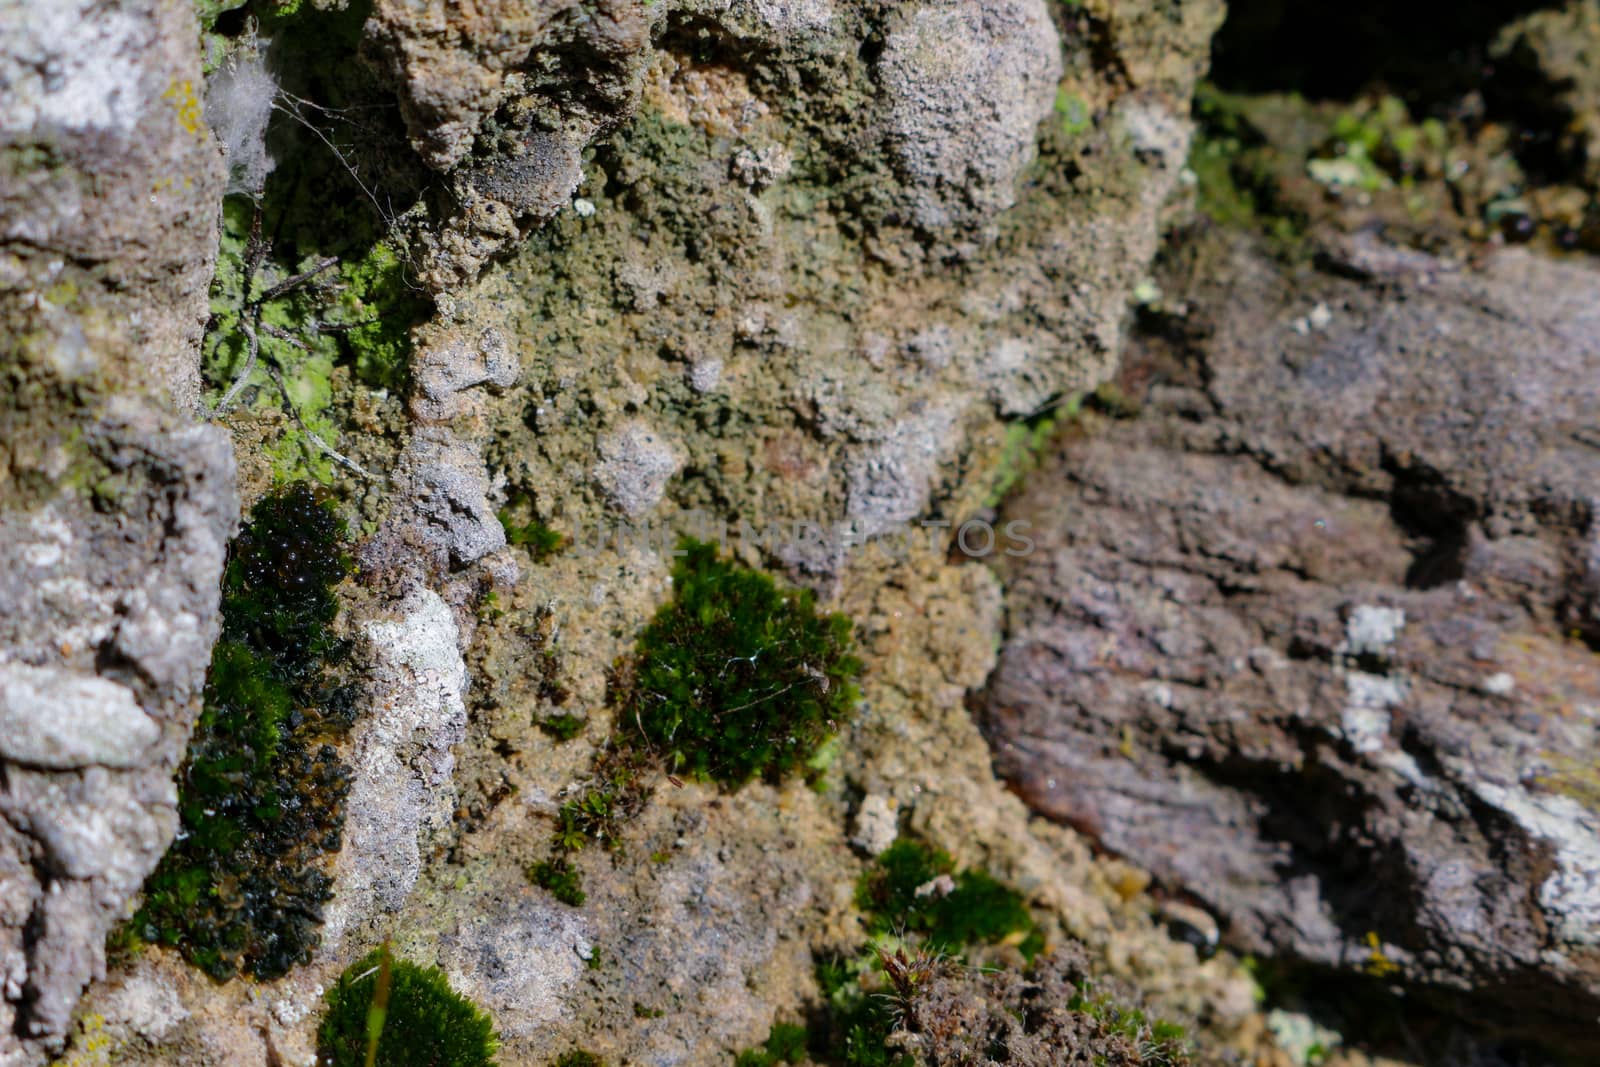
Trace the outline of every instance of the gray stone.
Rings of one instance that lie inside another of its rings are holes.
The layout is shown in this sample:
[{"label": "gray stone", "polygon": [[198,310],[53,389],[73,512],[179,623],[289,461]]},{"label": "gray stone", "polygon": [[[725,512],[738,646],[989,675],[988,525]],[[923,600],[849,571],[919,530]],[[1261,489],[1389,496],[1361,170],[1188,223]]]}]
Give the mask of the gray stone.
[{"label": "gray stone", "polygon": [[353,929],[401,907],[417,882],[428,837],[448,824],[454,807],[452,747],[466,738],[466,667],[458,647],[459,633],[450,607],[434,591],[417,587],[393,609],[393,618],[368,620],[364,627],[368,666],[367,712],[355,730],[349,762],[353,773],[341,850],[335,865],[336,895],[327,912],[324,937],[330,950],[338,948]]},{"label": "gray stone", "polygon": [[0,1],[0,159],[0,370],[6,379],[0,470],[0,1065],[34,1064],[60,1048],[84,985],[103,971],[105,939],[178,827],[172,778],[199,707],[204,672],[218,627],[218,578],[237,516],[231,444],[223,431],[191,422],[199,401],[198,352],[216,243],[216,203],[223,186],[222,162],[203,122],[193,6],[181,0],[136,0],[108,6],[77,0]]},{"label": "gray stone", "polygon": [[1062,70],[1060,41],[1043,0],[1006,0],[978,5],[954,0],[937,0],[908,6],[889,32],[877,70],[887,96],[888,128],[892,148],[906,181],[907,209],[918,226],[935,233],[978,229],[1014,203],[1016,178],[1033,155],[1036,126],[1051,111]]},{"label": "gray stone", "polygon": [[101,678],[88,677],[53,668],[39,668],[18,664],[0,664],[0,758],[37,768],[72,769],[98,765],[123,769],[140,765],[160,735],[159,726],[142,711],[128,687]]},{"label": "gray stone", "polygon": [[681,467],[683,461],[678,449],[645,423],[632,419],[599,439],[598,444],[599,460],[592,473],[611,505],[630,519],[648,514],[660,501],[668,483]]}]

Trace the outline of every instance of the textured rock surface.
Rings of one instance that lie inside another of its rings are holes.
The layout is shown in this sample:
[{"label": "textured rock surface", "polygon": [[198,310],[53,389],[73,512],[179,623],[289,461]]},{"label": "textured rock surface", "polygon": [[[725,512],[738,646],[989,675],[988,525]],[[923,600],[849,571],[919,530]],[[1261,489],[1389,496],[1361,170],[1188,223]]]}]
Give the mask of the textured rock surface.
[{"label": "textured rock surface", "polygon": [[454,809],[453,747],[465,739],[465,666],[458,647],[459,633],[449,606],[435,592],[419,587],[393,608],[394,620],[373,619],[364,626],[371,662],[366,671],[371,711],[362,720],[352,743],[352,790],[348,801],[344,842],[335,867],[336,896],[328,911],[325,932],[328,950],[339,950],[348,927],[378,913],[399,911],[417,882],[427,840],[447,824]]},{"label": "textured rock surface", "polygon": [[220,168],[199,114],[197,57],[189,6],[177,0],[106,5],[7,1],[0,13],[0,314],[0,733],[0,1064],[32,1063],[64,1039],[80,992],[104,970],[104,941],[177,829],[173,772],[182,756],[216,630],[217,581],[237,513],[230,443],[224,433],[190,423],[198,402],[197,345],[205,316]]},{"label": "textured rock surface", "polygon": [[[903,524],[968,515],[992,496],[1010,423],[1109,373],[1126,313],[1180,179],[1189,136],[1188,103],[1221,4],[1005,2],[974,19],[968,4],[801,0],[497,4],[378,0],[360,52],[389,78],[406,132],[432,185],[390,233],[436,298],[436,318],[416,331],[408,375],[379,387],[339,367],[329,380],[339,445],[361,467],[338,466],[334,488],[364,538],[342,618],[359,640],[367,701],[346,754],[356,772],[326,940],[314,961],[278,982],[209,984],[157,946],[94,988],[79,1042],[125,1064],[312,1063],[320,991],[343,966],[383,938],[495,1009],[510,1062],[542,1063],[580,1044],[618,1062],[720,1064],[816,1003],[814,954],[861,947],[851,892],[867,851],[916,832],[1023,890],[1057,944],[1082,939],[1098,971],[1135,980],[1164,1011],[1242,1035],[1253,1008],[1238,967],[1167,938],[1126,864],[1103,865],[1071,832],[1039,823],[998,782],[964,699],[992,667],[1001,591],[984,568],[950,564],[938,525],[898,559],[852,548],[824,528],[840,521],[892,537]],[[612,669],[668,590],[669,551],[650,543],[545,553],[506,543],[498,510],[574,538],[595,525],[650,521],[667,539],[699,515],[760,530],[808,522],[817,539],[740,547],[746,558],[806,574],[860,624],[866,703],[819,787],[753,785],[733,794],[660,781],[614,853],[591,847],[577,856],[588,898],[577,910],[528,882],[563,803],[583,795],[611,722]],[[256,438],[235,426],[253,492],[266,477]],[[563,745],[538,727],[560,714],[586,725]],[[366,176],[413,163],[397,145]]]},{"label": "textured rock surface", "polygon": [[1044,0],[1008,0],[983,6],[947,0],[906,6],[890,25],[876,72],[889,102],[887,119],[893,155],[907,182],[906,211],[917,226],[936,234],[979,228],[1014,202],[1017,177],[1033,155],[1036,126],[1051,112],[1062,71],[1060,44]]},{"label": "textured rock surface", "polygon": [[1357,238],[1335,256],[1339,272],[1286,271],[1242,242],[1181,257],[1163,286],[1191,309],[1175,345],[1148,341],[1124,377],[1149,389],[1144,417],[1074,431],[1009,512],[1034,523],[1039,551],[1013,569],[1008,640],[985,702],[1000,769],[1035,809],[1082,828],[1207,902],[1240,947],[1477,995],[1479,1010],[1591,1055],[1600,982],[1600,828],[1594,772],[1600,734],[1600,661],[1593,651],[1600,346],[1594,326],[1600,271],[1505,250],[1471,271]]},{"label": "textured rock surface", "polygon": [[29,292],[42,299],[30,325],[51,338],[36,340],[69,375],[88,373],[99,361],[145,367],[143,375],[114,380],[143,383],[155,375],[183,408],[195,409],[200,398],[196,346],[207,315],[206,290],[215,253],[215,215],[221,177],[216,151],[203,122],[199,95],[201,84],[191,7],[180,0],[129,1],[108,9],[89,0],[6,0],[0,7],[6,29],[0,37],[0,77],[8,102],[0,111],[0,288],[9,304]]},{"label": "textured rock surface", "polygon": [[0,510],[0,647],[0,691],[7,736],[0,749],[5,781],[0,800],[4,831],[0,951],[7,979],[5,1001],[9,1033],[48,1040],[64,1034],[73,1004],[86,981],[103,967],[103,940],[177,829],[172,777],[198,706],[199,688],[216,630],[216,582],[236,515],[230,451],[222,434],[186,425],[143,404],[114,421],[84,420],[89,447],[117,488],[110,507],[87,490],[66,489],[38,508]]}]

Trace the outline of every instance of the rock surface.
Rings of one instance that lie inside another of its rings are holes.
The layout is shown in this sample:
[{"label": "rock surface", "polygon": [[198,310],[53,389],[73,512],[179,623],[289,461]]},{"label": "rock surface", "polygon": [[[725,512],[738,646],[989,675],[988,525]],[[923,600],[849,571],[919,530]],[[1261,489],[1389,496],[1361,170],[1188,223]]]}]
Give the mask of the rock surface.
[{"label": "rock surface", "polygon": [[[427,192],[384,236],[409,253],[437,314],[413,332],[409,367],[380,385],[339,365],[326,383],[343,462],[331,474],[358,544],[359,578],[340,589],[366,704],[345,753],[355,772],[326,939],[313,961],[276,983],[209,983],[157,945],[93,988],[74,1051],[126,1064],[313,1063],[322,991],[344,966],[384,938],[496,1011],[508,1062],[541,1063],[579,1044],[618,1062],[720,1064],[816,1003],[815,954],[861,948],[852,891],[868,852],[913,832],[1020,888],[1057,944],[1083,941],[1097,971],[1134,980],[1164,1012],[1242,1034],[1253,1011],[1241,972],[1166,936],[1127,864],[1103,865],[1069,832],[1039,823],[998,782],[964,699],[992,667],[1001,591],[986,570],[947,562],[940,523],[989,499],[1014,421],[1109,373],[1128,306],[1183,177],[1190,97],[1222,5],[1011,0],[974,19],[968,5],[847,0],[698,0],[449,4],[427,0],[376,0],[360,52],[388,81],[351,111],[394,112],[417,159],[380,129],[385,157],[357,178],[423,171]],[[625,518],[675,533],[695,515],[763,530],[805,522],[820,538],[740,547],[746,560],[790,569],[825,588],[857,622],[865,659],[863,708],[820,787],[753,785],[733,793],[661,782],[615,852],[589,847],[576,856],[588,898],[577,910],[530,882],[526,868],[546,857],[560,805],[583,796],[611,724],[612,669],[669,590],[670,547],[644,543],[548,552],[507,543],[501,511],[566,535]],[[837,522],[888,536],[927,519],[909,556],[886,561],[832,535]],[[265,480],[266,418],[234,431],[253,495]],[[561,744],[540,728],[561,715],[579,720],[580,736]]]},{"label": "rock surface", "polygon": [[63,1042],[82,988],[104,972],[106,938],[177,829],[173,772],[181,760],[217,627],[217,583],[237,512],[231,444],[223,432],[191,422],[199,403],[198,344],[205,315],[221,169],[200,114],[198,57],[189,5],[179,0],[147,0],[114,5],[9,0],[0,6],[0,79],[6,99],[0,115],[0,530],[0,1064],[30,1064]]},{"label": "rock surface", "polygon": [[1131,421],[1095,420],[1071,432],[1007,514],[1033,523],[1038,551],[1013,565],[1007,641],[984,708],[999,767],[1034,809],[1079,827],[1215,909],[1237,947],[1475,997],[1474,1013],[1591,1056],[1600,994],[1600,807],[1594,774],[1600,743],[1600,658],[1596,657],[1600,375],[1600,270],[1504,250],[1472,270],[1356,236],[1332,254],[1337,271],[1286,270],[1244,240],[1197,242],[1162,282],[1190,317],[1137,349],[1123,379],[1148,395],[1145,414]]}]

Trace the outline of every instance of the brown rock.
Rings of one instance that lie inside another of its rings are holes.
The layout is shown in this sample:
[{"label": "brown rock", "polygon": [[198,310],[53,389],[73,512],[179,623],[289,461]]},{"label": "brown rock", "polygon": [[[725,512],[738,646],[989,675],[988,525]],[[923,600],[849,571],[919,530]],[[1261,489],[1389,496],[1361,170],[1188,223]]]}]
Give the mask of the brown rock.
[{"label": "brown rock", "polygon": [[1039,550],[1012,568],[1009,637],[985,700],[1000,769],[1035,809],[1085,829],[1217,910],[1235,946],[1471,994],[1550,1041],[1593,1051],[1600,994],[1600,812],[1594,775],[1600,739],[1600,659],[1596,658],[1600,376],[1600,271],[1507,250],[1474,273],[1358,240],[1332,272],[1288,271],[1242,243],[1185,254],[1163,287],[1196,308],[1177,348],[1147,342],[1125,376],[1151,382],[1143,418],[1073,431],[1008,511],[1033,523]]}]

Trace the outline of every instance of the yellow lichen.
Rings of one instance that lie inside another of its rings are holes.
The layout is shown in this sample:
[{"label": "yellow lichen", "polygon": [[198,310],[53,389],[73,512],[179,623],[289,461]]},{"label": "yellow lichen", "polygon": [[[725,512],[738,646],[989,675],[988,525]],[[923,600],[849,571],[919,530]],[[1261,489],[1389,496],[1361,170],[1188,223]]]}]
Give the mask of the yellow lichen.
[{"label": "yellow lichen", "polygon": [[1368,948],[1368,956],[1363,968],[1366,973],[1374,977],[1383,978],[1396,974],[1401,968],[1383,951],[1382,942],[1376,931],[1369,931],[1365,936],[1364,941]]},{"label": "yellow lichen", "polygon": [[106,1030],[104,1018],[97,1014],[88,1014],[79,1020],[77,1033],[68,1050],[61,1058],[51,1061],[50,1067],[108,1067],[118,1044]]},{"label": "yellow lichen", "polygon": [[174,79],[160,98],[173,104],[179,122],[185,131],[199,139],[203,139],[205,135],[202,107],[191,79]]}]

